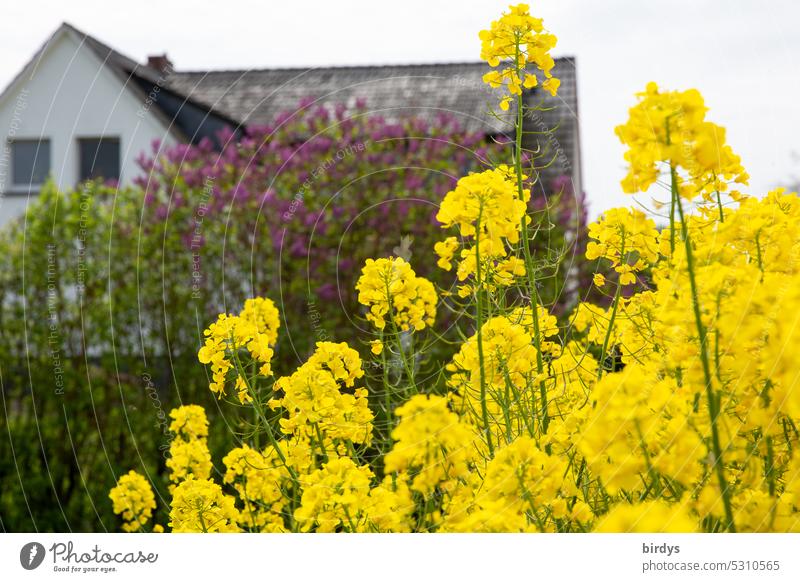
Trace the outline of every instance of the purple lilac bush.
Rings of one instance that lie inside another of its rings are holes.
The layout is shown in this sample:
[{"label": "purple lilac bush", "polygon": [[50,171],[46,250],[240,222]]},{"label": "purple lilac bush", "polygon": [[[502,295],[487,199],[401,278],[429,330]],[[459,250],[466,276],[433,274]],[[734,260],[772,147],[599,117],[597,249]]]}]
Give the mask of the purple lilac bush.
[{"label": "purple lilac bush", "polygon": [[[417,272],[440,283],[446,281],[427,251],[442,234],[435,219],[438,202],[462,174],[481,169],[508,144],[486,138],[483,133],[465,131],[454,115],[441,114],[429,120],[418,118],[396,121],[368,113],[363,101],[354,108],[314,106],[304,100],[296,110],[278,115],[270,125],[248,127],[238,140],[232,133],[220,135],[221,151],[216,151],[209,139],[195,145],[178,145],[159,152],[159,144],[153,144],[153,154],[140,158],[143,173],[138,182],[145,192],[144,228],[161,233],[169,266],[189,262],[193,275],[191,288],[177,291],[176,305],[183,299],[198,299],[209,316],[228,306],[234,310],[245,296],[264,295],[276,300],[286,321],[278,358],[287,357],[292,367],[316,341],[324,339],[347,340],[360,324],[353,291],[357,273],[367,257],[401,255],[410,260]],[[591,275],[582,259],[582,242],[578,237],[586,221],[585,199],[572,191],[567,177],[545,188],[548,195],[533,197],[540,228],[534,246],[550,255],[541,259],[548,271],[541,273],[543,296],[555,305],[575,301],[570,291]],[[553,252],[562,255],[554,270]]]}]

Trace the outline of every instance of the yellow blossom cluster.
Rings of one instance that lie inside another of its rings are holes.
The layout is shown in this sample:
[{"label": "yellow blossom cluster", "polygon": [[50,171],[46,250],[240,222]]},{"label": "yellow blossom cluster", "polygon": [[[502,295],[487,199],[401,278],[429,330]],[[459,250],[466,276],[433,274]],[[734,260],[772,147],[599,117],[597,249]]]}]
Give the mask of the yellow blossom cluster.
[{"label": "yellow blossom cluster", "polygon": [[359,303],[369,308],[366,317],[377,329],[382,330],[386,327],[387,321],[398,331],[421,330],[433,324],[435,319],[437,295],[434,286],[429,280],[416,275],[410,264],[402,258],[367,259],[356,287]]},{"label": "yellow blossom cluster", "polygon": [[171,410],[169,415],[172,420],[168,429],[178,437],[184,440],[203,439],[207,438],[209,424],[204,410],[201,406],[195,405],[185,405],[178,408]]},{"label": "yellow blossom cluster", "polygon": [[[628,285],[636,282],[636,273],[642,271],[655,262],[659,255],[659,235],[654,222],[643,212],[636,209],[616,208],[605,212],[601,219],[589,225],[588,235],[591,240],[587,245],[586,258],[592,260],[603,258],[608,260],[613,268],[619,275],[619,285]],[[595,279],[595,283],[602,287],[605,279]]]},{"label": "yellow blossom cluster", "polygon": [[385,458],[385,469],[407,483],[410,489],[425,496],[430,496],[437,490],[452,489],[462,477],[468,474],[472,463],[477,457],[477,445],[474,434],[470,427],[448,408],[448,400],[440,396],[416,395],[396,410],[396,414],[400,421],[391,434],[395,444]]},{"label": "yellow blossom cluster", "polygon": [[502,65],[503,69],[495,69],[485,74],[482,80],[493,88],[503,88],[505,94],[500,102],[500,108],[506,112],[514,97],[522,94],[522,88],[529,89],[536,87],[542,78],[541,87],[555,97],[561,82],[551,74],[555,63],[549,52],[556,46],[557,38],[545,30],[542,19],[531,16],[527,3],[510,7],[497,21],[493,21],[489,30],[480,31],[481,49],[481,58],[494,68]]},{"label": "yellow blossom cluster", "polygon": [[599,521],[594,531],[602,533],[617,533],[621,532],[640,533],[692,533],[698,531],[697,524],[683,507],[677,504],[673,505],[660,501],[648,501],[646,502],[629,504],[623,503],[617,505]]},{"label": "yellow blossom cluster", "polygon": [[682,170],[677,186],[679,193],[690,200],[699,193],[708,199],[714,194],[727,191],[729,183],[747,184],[748,178],[740,159],[726,142],[725,129],[705,119],[707,108],[700,92],[695,89],[683,91],[661,91],[656,83],[650,82],[643,93],[638,94],[638,103],[631,108],[628,121],[615,129],[621,142],[628,147],[624,157],[629,164],[629,171],[621,185],[626,193],[645,192],[665,172]]},{"label": "yellow blossom cluster", "polygon": [[[454,258],[458,256],[457,275],[460,283],[473,276],[476,280],[474,284],[491,288],[511,285],[515,279],[526,275],[525,263],[518,257],[511,255],[509,245],[519,243],[521,225],[529,220],[527,214],[527,204],[530,199],[530,189],[524,188],[520,191],[511,168],[506,165],[501,167],[467,175],[457,182],[455,189],[447,193],[436,216],[443,228],[458,227],[462,242],[455,237],[449,237],[435,245],[434,250],[439,257],[438,265],[445,270],[451,270]],[[459,295],[466,298],[474,289],[469,285],[461,285]]]},{"label": "yellow blossom cluster", "polygon": [[[510,438],[527,432],[526,425],[534,416],[530,407],[534,405],[529,399],[520,399],[520,390],[524,393],[537,373],[537,349],[533,343],[532,330],[516,317],[496,316],[482,325],[480,341],[477,333],[466,341],[446,369],[452,373],[448,378],[448,386],[456,396],[457,409],[464,415],[472,418],[477,426],[492,433],[496,440]],[[546,332],[551,336],[558,332],[557,327],[550,327]],[[482,349],[480,354],[478,350],[479,341]]]},{"label": "yellow blossom cluster", "polygon": [[274,385],[275,395],[269,402],[270,408],[283,410],[284,414],[280,419],[280,430],[285,434],[308,440],[318,439],[317,445],[321,447],[340,446],[347,441],[358,444],[369,444],[372,437],[372,423],[373,415],[369,407],[366,388],[354,388],[356,380],[364,375],[359,354],[345,343],[318,342],[314,354],[290,376],[280,378]]},{"label": "yellow blossom cluster", "polygon": [[405,516],[411,506],[407,491],[401,488],[396,492],[392,486],[371,486],[375,476],[368,466],[358,465],[349,457],[341,457],[329,461],[308,476],[303,483],[304,487],[300,505],[294,514],[301,531],[313,530],[321,533],[342,531],[359,532],[378,532],[406,531]]},{"label": "yellow blossom cluster", "polygon": [[174,434],[169,448],[169,456],[166,462],[166,466],[170,473],[170,491],[174,490],[175,486],[190,476],[202,480],[206,479],[210,476],[212,469],[211,455],[207,445],[208,423],[204,409],[196,405],[187,405],[171,410],[170,415],[171,420],[170,431]]},{"label": "yellow blossom cluster", "polygon": [[226,470],[223,482],[233,487],[242,503],[239,519],[241,526],[251,531],[272,532],[286,532],[282,515],[289,501],[283,493],[289,482],[290,474],[286,466],[282,464],[274,448],[270,445],[261,452],[245,444],[229,452],[223,459]]},{"label": "yellow blossom cluster", "polygon": [[211,365],[212,377],[211,390],[221,398],[225,395],[226,386],[232,381],[239,399],[242,404],[252,401],[249,384],[251,379],[241,363],[240,352],[246,351],[258,365],[258,374],[265,376],[272,376],[271,362],[273,355],[272,347],[277,340],[278,329],[280,324],[278,312],[271,300],[264,298],[248,299],[243,309],[237,317],[222,313],[205,331],[205,343],[198,353],[198,358],[201,363]]},{"label": "yellow blossom cluster", "polygon": [[639,365],[632,364],[619,373],[606,375],[594,386],[590,394],[591,408],[578,441],[578,447],[592,472],[600,478],[609,493],[616,494],[620,491],[643,491],[646,483],[640,477],[653,470],[674,486],[686,486],[701,478],[707,452],[701,438],[692,425],[692,409],[694,394],[685,394],[685,388],[669,377],[658,380]]},{"label": "yellow blossom cluster", "polygon": [[466,511],[449,512],[445,526],[446,531],[479,532],[506,532],[547,531],[546,524],[554,525],[556,520],[583,519],[591,522],[591,511],[584,502],[572,503],[577,494],[576,487],[570,475],[568,463],[562,458],[550,455],[541,450],[530,436],[521,436],[498,450],[495,457],[488,463],[481,488],[473,491],[474,500],[466,506]]},{"label": "yellow blossom cluster", "polygon": [[114,513],[120,515],[124,521],[122,527],[124,531],[129,532],[142,531],[152,517],[153,512],[156,508],[155,497],[152,488],[147,478],[132,470],[120,477],[115,487],[110,490],[109,497],[113,504]]},{"label": "yellow blossom cluster", "polygon": [[237,532],[241,530],[237,524],[239,517],[234,498],[224,493],[219,485],[208,479],[196,479],[192,475],[175,488],[171,505],[169,525],[174,533],[192,533]]}]

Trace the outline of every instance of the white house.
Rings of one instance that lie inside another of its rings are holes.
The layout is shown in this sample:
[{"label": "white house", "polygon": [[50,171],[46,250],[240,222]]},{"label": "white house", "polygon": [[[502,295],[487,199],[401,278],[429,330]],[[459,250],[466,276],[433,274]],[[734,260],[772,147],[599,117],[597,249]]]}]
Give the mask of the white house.
[{"label": "white house", "polygon": [[179,139],[170,128],[169,121],[152,108],[144,111],[142,98],[130,86],[130,80],[118,74],[78,31],[65,23],[50,38],[0,96],[0,128],[5,138],[0,155],[0,224],[24,211],[29,195],[38,193],[38,187],[50,175],[60,187],[71,187],[83,179],[98,176],[128,182],[135,157],[156,138],[172,144]]},{"label": "white house", "polygon": [[[36,196],[42,183],[50,176],[60,188],[71,188],[85,179],[100,177],[127,185],[137,176],[136,158],[155,141],[167,146],[179,143],[196,143],[205,137],[213,141],[223,127],[239,134],[247,124],[272,124],[277,114],[296,109],[301,98],[329,106],[352,107],[362,99],[375,114],[390,118],[455,115],[465,129],[484,132],[489,139],[508,129],[487,114],[495,98],[481,79],[487,68],[483,62],[437,64],[213,71],[175,71],[165,55],[148,57],[148,64],[141,64],[64,22],[0,95],[0,224],[24,212],[30,196]],[[537,148],[552,158],[544,179],[570,177],[574,191],[581,192],[580,150],[575,59],[557,58],[554,74],[563,81],[556,99],[537,89],[527,91],[526,100],[544,103],[544,112],[526,119],[531,149]],[[552,134],[542,131],[554,127]]]},{"label": "white house", "polygon": [[[163,71],[154,66],[140,65],[64,22],[0,95],[0,134],[5,138],[0,148],[0,224],[24,212],[30,196],[35,196],[43,182],[50,176],[60,188],[69,188],[86,179],[100,177],[127,185],[135,177],[137,156],[156,140],[166,145],[189,141],[182,127],[181,119],[199,108],[181,98],[182,112],[170,115],[163,102],[168,96],[159,94],[168,70],[168,61],[151,58],[151,65],[164,64]],[[203,107],[201,118],[214,129],[221,125],[213,123],[218,116]],[[231,121],[225,120],[221,124],[232,125]],[[196,131],[197,136],[208,132]]]}]

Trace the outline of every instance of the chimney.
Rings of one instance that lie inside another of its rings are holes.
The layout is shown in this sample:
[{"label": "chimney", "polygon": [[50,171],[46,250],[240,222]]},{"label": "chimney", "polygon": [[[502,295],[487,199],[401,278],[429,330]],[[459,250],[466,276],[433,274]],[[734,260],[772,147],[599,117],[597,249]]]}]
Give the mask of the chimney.
[{"label": "chimney", "polygon": [[149,55],[147,61],[148,67],[155,69],[163,73],[170,73],[173,69],[173,64],[169,59],[166,53],[159,55]]}]

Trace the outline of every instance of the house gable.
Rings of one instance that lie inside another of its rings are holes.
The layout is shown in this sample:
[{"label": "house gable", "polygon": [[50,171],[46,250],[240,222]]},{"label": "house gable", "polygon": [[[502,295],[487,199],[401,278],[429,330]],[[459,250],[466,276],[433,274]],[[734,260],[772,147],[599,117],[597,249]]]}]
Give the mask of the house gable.
[{"label": "house gable", "polygon": [[120,179],[123,184],[131,181],[136,170],[135,159],[142,151],[149,150],[154,139],[167,144],[181,141],[182,136],[148,104],[140,88],[109,66],[70,25],[62,25],[36,54],[0,97],[0,123],[4,136],[0,166],[0,190],[4,197],[0,207],[0,219],[24,202],[30,189],[15,183],[11,172],[13,165],[11,144],[16,140],[49,140],[50,176],[60,188],[70,188],[78,182],[80,165],[78,139],[108,137],[119,139]]}]

